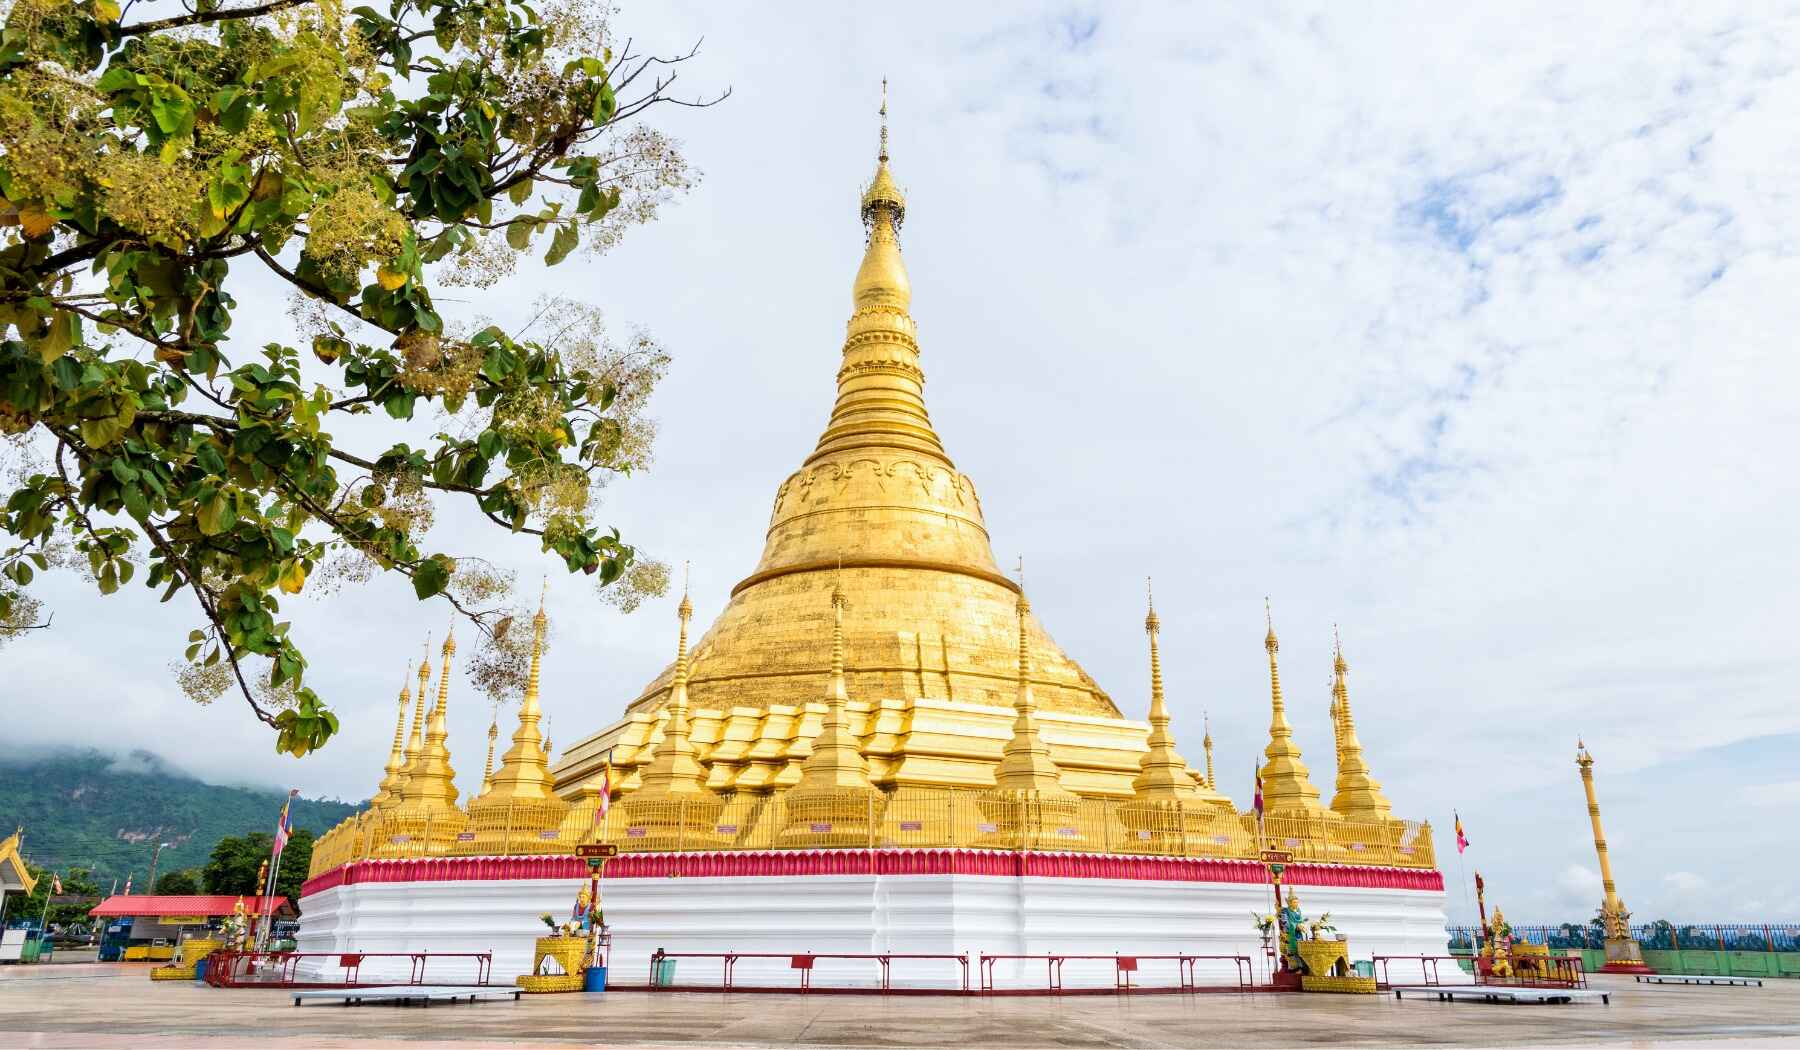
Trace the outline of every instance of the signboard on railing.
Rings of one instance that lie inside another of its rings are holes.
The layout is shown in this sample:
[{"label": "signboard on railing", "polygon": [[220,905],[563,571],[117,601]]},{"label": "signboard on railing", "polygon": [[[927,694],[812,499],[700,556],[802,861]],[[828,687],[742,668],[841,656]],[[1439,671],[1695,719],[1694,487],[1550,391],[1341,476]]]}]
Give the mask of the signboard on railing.
[{"label": "signboard on railing", "polygon": [[608,842],[602,843],[585,843],[576,845],[576,856],[580,858],[608,858],[616,856],[618,852],[618,848],[616,844]]}]

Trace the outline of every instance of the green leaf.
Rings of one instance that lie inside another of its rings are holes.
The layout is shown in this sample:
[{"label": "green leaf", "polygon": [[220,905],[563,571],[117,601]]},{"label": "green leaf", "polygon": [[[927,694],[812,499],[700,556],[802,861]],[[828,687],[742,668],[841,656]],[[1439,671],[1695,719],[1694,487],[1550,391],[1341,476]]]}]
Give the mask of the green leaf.
[{"label": "green leaf", "polygon": [[507,227],[506,238],[508,245],[514,249],[522,251],[528,248],[532,237],[536,229],[536,224],[528,219],[519,218],[511,221]]},{"label": "green leaf", "polygon": [[435,555],[417,565],[414,573],[413,582],[415,593],[420,600],[428,599],[442,592],[450,579],[451,568],[447,558],[441,555]]},{"label": "green leaf", "polygon": [[547,265],[556,265],[569,255],[579,242],[579,228],[573,220],[559,226],[545,259]]}]

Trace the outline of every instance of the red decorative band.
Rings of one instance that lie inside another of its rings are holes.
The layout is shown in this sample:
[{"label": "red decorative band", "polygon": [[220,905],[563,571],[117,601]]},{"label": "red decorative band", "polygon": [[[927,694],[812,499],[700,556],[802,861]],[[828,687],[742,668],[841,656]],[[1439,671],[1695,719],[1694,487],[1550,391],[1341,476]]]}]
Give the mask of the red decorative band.
[{"label": "red decorative band", "polygon": [[[894,850],[843,849],[621,854],[607,863],[605,878],[722,877],[853,875],[936,875],[1116,879],[1207,883],[1264,884],[1268,873],[1259,861],[1125,856],[1100,854],[1022,852],[967,849],[916,849]],[[354,861],[309,879],[300,890],[302,898],[347,884],[489,880],[576,879],[587,875],[586,861],[565,854],[503,857],[457,857]],[[1287,866],[1284,881],[1291,885],[1429,891],[1443,892],[1442,873],[1429,869],[1297,863]]]}]

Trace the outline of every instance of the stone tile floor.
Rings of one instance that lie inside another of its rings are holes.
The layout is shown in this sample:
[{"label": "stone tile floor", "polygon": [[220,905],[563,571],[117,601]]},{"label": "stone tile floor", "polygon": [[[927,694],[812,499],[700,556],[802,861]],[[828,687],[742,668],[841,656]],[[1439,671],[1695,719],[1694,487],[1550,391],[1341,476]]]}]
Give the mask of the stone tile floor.
[{"label": "stone tile floor", "polygon": [[1235,994],[1032,997],[612,993],[594,998],[578,994],[427,1008],[295,1006],[280,991],[226,991],[183,983],[151,983],[142,964],[60,964],[0,967],[0,1047],[357,1047],[403,1041],[411,1047],[531,1044],[535,1046],[880,1047],[1034,1048],[1046,1047],[1575,1046],[1710,1046],[1725,1040],[1753,1046],[1800,1046],[1800,981],[1772,982],[1762,988],[1645,987],[1621,978],[1597,977],[1593,986],[1614,992],[1611,1004],[1533,1005],[1449,1004],[1369,996]]}]

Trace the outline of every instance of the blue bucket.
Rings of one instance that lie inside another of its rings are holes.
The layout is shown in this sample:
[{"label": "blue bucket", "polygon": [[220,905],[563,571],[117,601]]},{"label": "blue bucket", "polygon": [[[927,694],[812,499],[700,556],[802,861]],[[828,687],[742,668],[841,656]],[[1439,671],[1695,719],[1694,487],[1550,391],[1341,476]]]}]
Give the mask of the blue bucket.
[{"label": "blue bucket", "polygon": [[196,984],[204,984],[207,965],[207,959],[203,958],[195,964],[195,975],[194,979]]},{"label": "blue bucket", "polygon": [[607,966],[590,966],[585,970],[583,992],[597,993],[606,991]]}]

